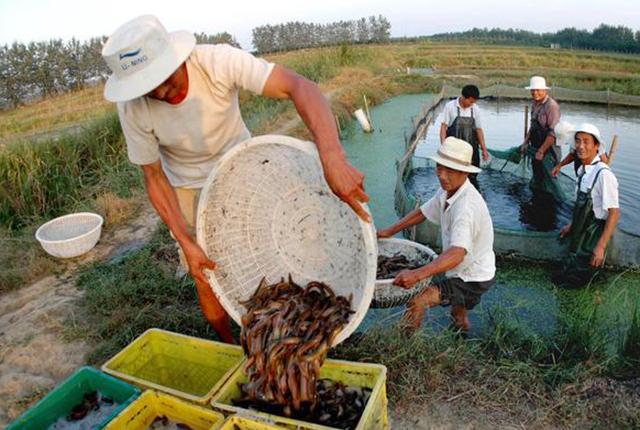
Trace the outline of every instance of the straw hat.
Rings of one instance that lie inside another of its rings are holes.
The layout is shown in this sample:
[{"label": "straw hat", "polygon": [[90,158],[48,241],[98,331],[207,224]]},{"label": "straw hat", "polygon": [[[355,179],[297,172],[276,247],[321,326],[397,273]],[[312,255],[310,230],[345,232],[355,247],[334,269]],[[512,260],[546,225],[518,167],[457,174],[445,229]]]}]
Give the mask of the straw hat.
[{"label": "straw hat", "polygon": [[534,76],[530,78],[530,85],[526,87],[525,88],[525,89],[530,90],[546,90],[550,89],[546,84],[545,78],[540,76]]},{"label": "straw hat", "polygon": [[430,156],[428,157],[437,163],[455,170],[471,173],[477,173],[481,172],[481,169],[472,165],[472,156],[473,150],[471,145],[465,141],[454,137],[447,137],[439,148],[436,155]]},{"label": "straw hat", "polygon": [[143,15],[128,22],[119,27],[107,41],[102,50],[102,56],[112,73],[105,86],[104,95],[107,100],[117,102],[130,100],[144,95],[158,86],[168,78],[188,57],[193,50],[196,42],[193,34],[185,31],[180,31],[169,33],[155,16],[149,15]]},{"label": "straw hat", "polygon": [[579,126],[573,130],[573,137],[575,140],[575,135],[580,132],[591,134],[597,141],[599,145],[602,141],[602,140],[599,129],[595,126],[591,124],[587,123],[584,123]]}]

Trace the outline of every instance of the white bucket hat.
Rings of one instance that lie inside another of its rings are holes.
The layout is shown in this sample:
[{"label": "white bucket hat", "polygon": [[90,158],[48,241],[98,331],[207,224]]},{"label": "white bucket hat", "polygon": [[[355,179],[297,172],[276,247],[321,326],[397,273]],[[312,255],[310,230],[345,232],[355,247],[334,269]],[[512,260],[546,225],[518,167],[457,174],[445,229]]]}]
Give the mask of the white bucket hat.
[{"label": "white bucket hat", "polygon": [[114,102],[127,101],[144,95],[158,86],[163,82],[188,58],[196,43],[194,35],[186,31],[180,31],[169,33],[155,16],[149,15],[143,15],[128,22],[119,27],[106,42],[101,53],[112,73],[105,86],[104,95],[107,100]]},{"label": "white bucket hat", "polygon": [[598,142],[601,147],[602,145],[602,140],[599,129],[595,126],[591,124],[587,123],[583,123],[574,129],[572,135],[574,139],[576,134],[580,132],[587,133],[593,136]]},{"label": "white bucket hat", "polygon": [[472,165],[472,160],[473,148],[468,142],[454,137],[447,137],[439,148],[436,155],[427,157],[439,164],[459,171],[471,173],[477,173],[481,172],[481,169]]},{"label": "white bucket hat", "polygon": [[546,90],[550,89],[546,84],[545,78],[540,76],[534,76],[530,78],[530,85],[526,87],[525,88],[525,89],[530,90]]}]

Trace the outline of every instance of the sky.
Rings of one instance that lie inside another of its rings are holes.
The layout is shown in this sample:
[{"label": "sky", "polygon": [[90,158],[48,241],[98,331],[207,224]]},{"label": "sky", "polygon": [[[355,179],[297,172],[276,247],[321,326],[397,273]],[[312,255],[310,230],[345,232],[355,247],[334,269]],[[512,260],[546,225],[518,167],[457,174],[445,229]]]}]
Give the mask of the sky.
[{"label": "sky", "polygon": [[105,1],[83,0],[0,0],[0,44],[9,44],[15,41],[26,43],[56,38],[85,40],[94,36],[109,35],[121,24],[139,15],[150,13],[156,15],[169,31],[186,30],[211,34],[226,31],[234,35],[244,49],[251,49],[251,30],[260,25],[299,21],[322,23],[344,20],[352,20],[371,15],[383,15],[392,23],[392,36],[413,36],[467,30],[476,27],[520,28],[537,32],[555,31],[568,26],[591,30],[601,23],[627,26],[636,31],[640,30],[640,1],[616,0],[599,1],[579,0],[500,1],[496,0],[455,1],[401,0],[324,0],[320,1],[290,0],[259,1],[253,0],[179,0],[170,2],[161,0],[109,0]]}]

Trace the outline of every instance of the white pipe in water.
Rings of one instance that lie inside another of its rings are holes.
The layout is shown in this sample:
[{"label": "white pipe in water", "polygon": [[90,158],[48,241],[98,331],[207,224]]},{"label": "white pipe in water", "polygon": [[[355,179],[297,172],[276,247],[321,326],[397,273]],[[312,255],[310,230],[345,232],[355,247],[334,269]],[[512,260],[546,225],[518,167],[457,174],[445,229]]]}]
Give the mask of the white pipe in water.
[{"label": "white pipe in water", "polygon": [[364,109],[359,109],[354,112],[354,115],[360,124],[363,130],[368,133],[373,131],[369,121],[366,116],[366,115],[363,110]]}]

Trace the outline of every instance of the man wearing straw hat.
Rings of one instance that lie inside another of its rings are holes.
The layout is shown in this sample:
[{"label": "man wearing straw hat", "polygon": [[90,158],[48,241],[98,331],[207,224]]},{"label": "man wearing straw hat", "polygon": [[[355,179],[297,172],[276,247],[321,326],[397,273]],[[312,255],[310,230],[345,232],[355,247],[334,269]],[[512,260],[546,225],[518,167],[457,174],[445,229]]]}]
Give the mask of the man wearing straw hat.
[{"label": "man wearing straw hat", "polygon": [[130,161],[142,167],[147,191],[150,200],[178,243],[196,284],[201,308],[208,321],[224,341],[232,342],[229,318],[211,290],[203,269],[214,269],[215,265],[198,245],[193,234],[199,192],[217,161],[229,148],[251,137],[239,110],[238,91],[243,89],[275,99],[291,99],[314,138],[327,182],[336,195],[351,206],[361,218],[371,221],[360,203],[369,200],[363,189],[363,175],[348,163],[340,143],[334,120],[326,100],[314,83],[284,68],[227,45],[196,45],[194,34],[184,31],[168,33],[156,16],[144,15],[127,22],[114,32],[103,47],[102,55],[112,72],[104,89],[105,99],[118,103],[118,112],[125,138]]},{"label": "man wearing straw hat", "polygon": [[532,159],[533,178],[531,184],[533,189],[557,195],[557,185],[551,173],[559,158],[559,149],[555,147],[556,137],[554,129],[560,120],[560,109],[556,101],[549,96],[545,78],[538,76],[533,76],[530,80],[530,85],[525,88],[531,91],[532,101],[530,126],[521,148],[521,153],[528,153]]},{"label": "man wearing straw hat", "polygon": [[578,127],[574,132],[575,154],[581,164],[578,170],[577,196],[573,211],[572,222],[561,229],[560,236],[569,238],[569,256],[561,268],[554,275],[554,281],[564,287],[579,288],[589,283],[599,268],[603,265],[607,246],[612,236],[620,216],[617,179],[607,164],[601,160],[599,153],[602,139],[598,128],[591,124],[585,123]]},{"label": "man wearing straw hat", "polygon": [[386,238],[422,222],[426,219],[440,226],[443,253],[434,260],[419,269],[405,270],[398,274],[393,283],[399,287],[409,289],[421,280],[444,274],[440,281],[435,281],[409,302],[404,321],[408,328],[416,329],[421,326],[426,309],[435,306],[450,306],[454,326],[466,333],[470,327],[467,312],[478,304],[482,295],[495,283],[495,255],[493,249],[494,238],[492,221],[484,199],[468,179],[469,174],[478,173],[482,170],[472,164],[472,148],[470,144],[454,137],[447,137],[438,150],[437,154],[429,157],[437,163],[437,174],[441,187],[429,201],[409,214],[392,226],[378,232],[378,238]]}]

